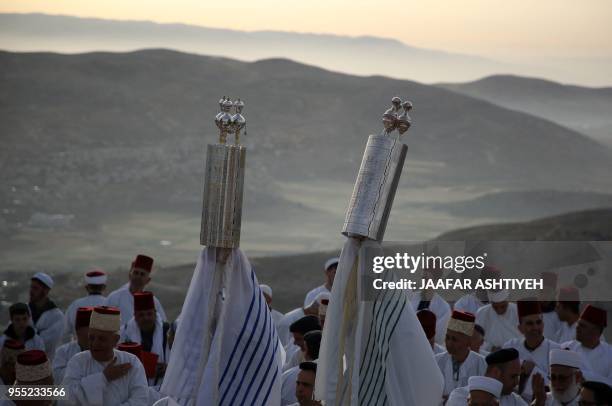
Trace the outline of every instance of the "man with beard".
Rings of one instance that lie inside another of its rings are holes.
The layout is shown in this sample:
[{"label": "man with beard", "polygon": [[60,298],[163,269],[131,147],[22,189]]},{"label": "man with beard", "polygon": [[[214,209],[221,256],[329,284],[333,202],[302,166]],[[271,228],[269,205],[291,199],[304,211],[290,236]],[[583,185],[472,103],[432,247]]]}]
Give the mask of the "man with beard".
[{"label": "man with beard", "polygon": [[89,349],[88,339],[90,319],[93,307],[81,307],[76,310],[75,319],[73,322],[76,339],[57,348],[55,356],[52,363],[53,373],[56,382],[61,382],[63,379],[66,367],[70,359],[76,354]]},{"label": "man with beard", "polygon": [[[146,291],[134,293],[134,317],[122,328],[120,342],[132,342],[142,344],[143,357],[151,357],[156,360],[155,368],[150,370],[145,365],[145,369],[148,373],[148,381],[150,386],[160,387],[168,361],[167,337],[167,333],[169,329],[169,324],[161,320],[156,311],[155,306],[154,297],[151,292]],[[143,358],[145,363],[149,362],[147,358]]]},{"label": "man with beard", "polygon": [[[527,404],[519,395],[514,392],[515,387],[518,385],[520,374],[519,352],[512,348],[507,349],[503,349],[493,352],[486,357],[487,368],[484,376],[498,380],[502,383],[501,395],[499,399],[499,406],[527,406]],[[452,391],[445,406],[466,406],[469,394],[469,388],[465,386],[456,389]]]},{"label": "man with beard", "polygon": [[33,324],[35,329],[45,343],[45,351],[49,359],[53,359],[55,353],[56,347],[60,344],[64,330],[65,324],[64,314],[49,297],[49,293],[52,288],[54,283],[52,278],[44,272],[37,272],[31,279],[29,295],[30,297],[29,306]]},{"label": "man with beard", "polygon": [[10,323],[0,338],[0,347],[5,340],[15,340],[24,344],[26,350],[36,349],[45,350],[45,344],[43,340],[35,331],[31,324],[31,320],[29,308],[25,303],[15,303],[9,307]]},{"label": "man with beard", "polygon": [[518,350],[522,365],[521,378],[518,391],[526,401],[531,401],[533,396],[532,389],[532,379],[534,374],[539,374],[542,376],[547,376],[546,371],[549,371],[549,356],[551,350],[559,348],[558,344],[544,337],[544,323],[540,303],[536,301],[522,300],[517,303],[519,322],[518,329],[524,336],[520,338],[515,338],[510,340],[504,344],[504,348],[513,348]]},{"label": "man with beard", "polygon": [[[106,306],[116,307],[120,309],[121,313],[121,325],[128,323],[134,314],[134,301],[133,297],[134,293],[140,292],[144,291],[145,287],[151,280],[151,273],[153,269],[153,258],[145,255],[137,255],[131,266],[129,273],[129,282],[118,289],[110,293],[105,302]],[[154,297],[156,311],[163,321],[167,321],[166,315],[160,302]]]},{"label": "man with beard", "polygon": [[612,382],[612,346],[601,340],[602,334],[607,325],[607,312],[603,309],[588,304],[583,311],[577,323],[576,334],[576,339],[562,344],[562,348],[568,348],[578,353],[582,356],[584,364],[582,372],[586,380],[592,380],[604,382]]},{"label": "man with beard", "polygon": [[553,349],[550,353],[550,372],[551,392],[544,394],[544,379],[539,375],[535,375],[533,381],[533,390],[535,399],[534,406],[579,406],[578,399],[580,391],[580,384],[582,380],[582,375],[580,370],[581,362],[581,358],[579,354],[569,350]]}]

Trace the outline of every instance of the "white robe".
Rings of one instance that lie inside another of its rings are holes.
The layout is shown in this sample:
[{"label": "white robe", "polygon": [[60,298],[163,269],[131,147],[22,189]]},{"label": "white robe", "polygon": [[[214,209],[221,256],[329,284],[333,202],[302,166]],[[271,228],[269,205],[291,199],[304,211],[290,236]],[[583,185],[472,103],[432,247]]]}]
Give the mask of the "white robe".
[{"label": "white robe", "polygon": [[542,314],[544,325],[544,336],[550,340],[558,342],[563,342],[558,340],[557,333],[561,326],[561,322],[555,310],[550,312],[546,312]]},{"label": "white robe", "polygon": [[114,349],[117,364],[130,363],[131,367],[126,375],[109,383],[102,372],[108,363],[101,363],[93,359],[89,351],[84,351],[74,355],[68,363],[61,386],[66,387],[71,397],[69,404],[83,405],[144,406],[149,404],[148,386],[143,366],[139,359],[132,354]]},{"label": "white robe", "polygon": [[493,308],[491,304],[485,305],[477,311],[475,323],[481,325],[485,331],[485,339],[483,346],[485,350],[490,350],[494,347],[502,347],[508,340],[522,336],[518,328],[518,318],[517,307],[515,303],[509,303],[506,312],[502,315],[498,315]]},{"label": "white robe", "polygon": [[[25,350],[31,350],[36,349],[45,351],[45,344],[41,337],[37,334],[36,333],[33,337],[25,341],[24,346],[25,346]],[[10,339],[10,337],[9,337],[4,334],[0,336],[0,349],[2,348],[6,339]]]},{"label": "white robe", "polygon": [[[445,342],[446,331],[447,325],[451,315],[451,307],[441,296],[436,293],[434,293],[431,299],[428,309],[436,315],[436,326],[435,343],[444,344]],[[414,311],[416,311],[421,300],[421,291],[415,291],[410,299]]]},{"label": "white robe", "polygon": [[92,307],[101,306],[105,304],[106,297],[100,294],[91,294],[84,297],[79,298],[73,301],[68,307],[65,313],[65,322],[64,340],[69,340],[71,336],[75,335],[75,320],[77,311],[79,307]]},{"label": "white robe", "polygon": [[454,303],[453,309],[456,310],[471,313],[475,315],[479,309],[485,305],[485,304],[476,297],[475,294],[471,293],[463,296],[458,300]]},{"label": "white robe", "polygon": [[560,343],[564,343],[570,341],[576,340],[576,328],[578,323],[576,320],[571,326],[566,322],[561,322],[558,329],[556,333],[556,341]]},{"label": "white robe", "polygon": [[305,316],[305,314],[302,308],[297,308],[285,314],[280,321],[277,326],[277,331],[278,335],[283,347],[287,348],[288,344],[292,342],[292,335],[289,330],[290,325],[294,322]]},{"label": "white robe", "polygon": [[49,359],[52,360],[54,356],[56,348],[60,345],[62,339],[65,326],[65,322],[64,315],[59,308],[53,308],[42,313],[34,325],[35,330],[45,343],[45,351]]},{"label": "white robe", "polygon": [[447,352],[435,355],[436,360],[444,379],[444,386],[443,395],[447,396],[455,389],[459,387],[466,386],[468,383],[468,378],[472,376],[479,376],[485,374],[487,366],[484,357],[472,351],[471,350],[466,358],[459,368],[458,380],[454,380],[452,356]]},{"label": "white robe", "polygon": [[300,371],[299,367],[297,366],[289,369],[282,374],[281,402],[281,406],[286,406],[298,402],[295,394],[296,388],[297,377]]},{"label": "white robe", "polygon": [[57,384],[61,383],[63,380],[66,368],[68,363],[73,356],[82,351],[77,341],[73,341],[64,344],[57,348],[54,359],[53,358],[52,366],[54,381]]},{"label": "white robe", "polygon": [[440,354],[446,352],[446,348],[442,346],[437,343],[434,343],[433,350],[434,354]]},{"label": "white robe", "polygon": [[300,363],[304,361],[304,355],[300,348],[299,347],[294,345],[298,350],[291,353],[291,355],[287,355],[287,358],[285,363],[283,366],[283,372],[284,372],[294,367],[298,367]]},{"label": "white robe", "polygon": [[524,346],[525,338],[514,338],[505,343],[503,347],[506,348],[514,348],[519,352],[519,356],[521,363],[524,361],[532,361],[535,365],[525,385],[521,395],[525,400],[529,401],[533,398],[532,383],[532,377],[537,373],[544,377],[545,383],[546,385],[550,386],[550,383],[548,379],[550,363],[549,355],[551,350],[560,348],[559,344],[546,338],[542,342],[535,350],[530,351]]},{"label": "white robe", "polygon": [[[463,386],[465,387],[460,387],[452,391],[445,406],[466,406],[468,400],[469,394],[469,390],[467,386]],[[499,399],[499,406],[525,406],[529,405],[516,393],[511,393],[511,394],[503,396]]]},{"label": "white robe", "polygon": [[[123,284],[123,286],[109,294],[105,301],[105,305],[108,306],[119,307],[121,314],[121,325],[125,324],[134,316],[134,301],[133,296],[129,289],[129,283]],[[157,297],[154,297],[154,301],[157,314],[161,317],[164,322],[167,318],[163,308]]]},{"label": "white robe", "polygon": [[322,285],[315,288],[308,292],[305,298],[304,303],[304,307],[309,307],[314,301],[318,295],[319,293],[323,292],[330,293],[330,292],[326,287],[325,285]]},{"label": "white robe", "polygon": [[561,348],[568,348],[580,354],[583,362],[581,370],[585,380],[594,380],[606,383],[612,387],[612,347],[610,344],[600,341],[599,345],[592,349],[584,347],[580,342],[574,340],[572,341],[561,344]]}]

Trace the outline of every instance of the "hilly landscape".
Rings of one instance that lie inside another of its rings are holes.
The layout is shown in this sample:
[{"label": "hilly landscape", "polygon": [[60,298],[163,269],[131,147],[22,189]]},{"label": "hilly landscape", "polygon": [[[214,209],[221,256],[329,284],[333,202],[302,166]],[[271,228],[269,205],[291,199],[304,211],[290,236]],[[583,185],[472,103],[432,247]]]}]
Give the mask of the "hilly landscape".
[{"label": "hilly landscape", "polygon": [[495,75],[471,82],[440,84],[441,87],[491,102],[504,107],[544,118],[555,122],[591,137],[612,146],[612,87],[603,87],[597,88],[562,84],[547,80],[507,75]]},{"label": "hilly landscape", "polygon": [[609,148],[575,131],[551,122],[435,86],[377,76],[356,76],[337,73],[283,59],[269,59],[250,63],[160,49],[123,53],[100,52],[74,55],[0,52],[0,139],[4,146],[0,152],[0,239],[0,270],[31,269],[57,269],[80,270],[94,265],[112,269],[128,263],[136,252],[147,252],[157,257],[163,267],[188,262],[197,255],[205,144],[218,140],[213,120],[221,96],[241,97],[246,102],[247,134],[243,141],[248,148],[243,247],[249,254],[272,255],[340,248],[339,232],[368,134],[380,132],[380,117],[395,94],[413,100],[413,127],[407,134],[408,156],[396,202],[387,236],[395,240],[431,238],[446,230],[481,223],[486,219],[442,214],[428,204],[450,203],[502,191],[538,189],[606,193],[612,189],[612,154]]},{"label": "hilly landscape", "polygon": [[392,38],[365,36],[356,37],[294,32],[268,31],[241,31],[182,24],[162,24],[149,21],[125,21],[34,13],[30,14],[2,13],[0,17],[0,49],[12,51],[51,51],[65,53],[79,53],[95,51],[125,52],[146,48],[167,48],[190,53],[221,56],[246,61],[281,57],[350,74],[367,75],[377,74],[429,83],[470,81],[489,75],[501,73],[511,73],[517,75],[544,77],[564,82],[594,85],[610,85],[609,66],[610,58],[566,58],[514,61],[495,60],[476,55],[468,55],[416,47]]}]

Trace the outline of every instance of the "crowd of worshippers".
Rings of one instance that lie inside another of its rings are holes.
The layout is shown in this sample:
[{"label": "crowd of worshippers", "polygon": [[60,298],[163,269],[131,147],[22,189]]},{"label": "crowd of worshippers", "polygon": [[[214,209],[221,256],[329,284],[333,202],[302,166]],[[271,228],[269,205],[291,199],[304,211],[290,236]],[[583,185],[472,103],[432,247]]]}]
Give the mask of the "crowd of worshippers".
[{"label": "crowd of worshippers", "polygon": [[[545,288],[537,299],[509,302],[509,291],[470,292],[452,306],[433,290],[412,293],[411,303],[422,328],[414,332],[427,338],[444,380],[444,390],[440,404],[481,406],[506,405],[612,405],[612,348],[602,337],[608,321],[606,311],[594,305],[581,306],[578,289],[571,287],[558,287],[556,274],[542,273]],[[66,404],[91,405],[152,405],[163,397],[159,392],[172,351],[173,338],[180,320],[169,323],[161,303],[146,287],[152,278],[153,258],[139,254],[132,263],[129,273],[129,282],[104,297],[107,275],[98,269],[84,275],[87,295],[74,301],[63,313],[50,298],[54,282],[48,274],[38,272],[31,278],[29,303],[15,303],[9,307],[10,323],[0,338],[0,385],[63,385],[70,396]],[[273,291],[269,285],[261,284],[260,289],[267,303],[285,353],[282,377],[282,406],[306,406],[321,405],[314,398],[315,381],[323,329],[339,258],[331,258],[323,264],[324,283],[308,292],[302,306],[283,314],[272,308]],[[487,266],[482,277],[501,277],[499,270]],[[0,404],[13,404],[9,401],[0,399]]]}]

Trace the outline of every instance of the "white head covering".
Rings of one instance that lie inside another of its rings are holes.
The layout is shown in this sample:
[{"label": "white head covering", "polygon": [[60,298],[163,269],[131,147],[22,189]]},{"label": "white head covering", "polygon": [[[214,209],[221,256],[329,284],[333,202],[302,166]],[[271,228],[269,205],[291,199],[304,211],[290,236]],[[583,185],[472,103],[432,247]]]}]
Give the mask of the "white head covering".
[{"label": "white head covering", "polygon": [[581,359],[580,355],[576,352],[569,350],[558,349],[554,349],[550,351],[550,365],[559,365],[566,366],[574,368],[581,368]]},{"label": "white head covering", "polygon": [[331,266],[336,265],[339,263],[339,259],[338,257],[334,257],[327,260],[324,265],[324,270],[326,270],[330,268]]},{"label": "white head covering", "polygon": [[321,292],[316,296],[315,301],[319,304],[318,309],[319,315],[323,316],[326,315],[328,305],[321,303],[325,300],[329,301],[331,296],[329,292]]},{"label": "white head covering", "polygon": [[270,286],[265,284],[260,284],[260,290],[265,294],[271,298],[272,298],[272,290]]},{"label": "white head covering", "polygon": [[104,271],[97,269],[96,269],[86,273],[85,278],[85,280],[86,284],[91,285],[102,285],[106,284],[107,280],[107,275]]},{"label": "white head covering", "polygon": [[89,327],[93,329],[101,330],[102,331],[115,332],[115,333],[119,331],[121,326],[120,316],[120,312],[118,308],[103,306],[99,307],[94,307],[91,315]]},{"label": "white head covering", "polygon": [[509,296],[509,291],[505,289],[503,289],[499,291],[487,291],[487,295],[490,303],[497,303],[502,302],[507,300]]},{"label": "white head covering", "polygon": [[495,379],[483,376],[471,376],[468,380],[468,388],[470,392],[476,390],[478,390],[490,393],[498,399],[500,398],[503,385],[501,382]]},{"label": "white head covering", "polygon": [[46,286],[50,289],[54,286],[54,282],[50,275],[47,274],[43,272],[38,272],[30,279],[35,279],[37,280]]}]

